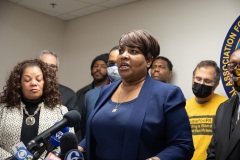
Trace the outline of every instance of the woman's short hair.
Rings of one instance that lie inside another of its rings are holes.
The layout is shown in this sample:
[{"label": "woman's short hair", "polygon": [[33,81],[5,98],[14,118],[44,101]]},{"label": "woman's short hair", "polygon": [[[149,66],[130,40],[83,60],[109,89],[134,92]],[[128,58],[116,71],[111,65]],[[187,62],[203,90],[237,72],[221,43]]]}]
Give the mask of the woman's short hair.
[{"label": "woman's short hair", "polygon": [[119,41],[119,45],[121,49],[122,46],[126,46],[132,48],[136,48],[140,49],[143,53],[146,59],[147,59],[150,57],[156,58],[160,53],[160,47],[158,42],[151,34],[144,30],[132,30],[122,35]]}]

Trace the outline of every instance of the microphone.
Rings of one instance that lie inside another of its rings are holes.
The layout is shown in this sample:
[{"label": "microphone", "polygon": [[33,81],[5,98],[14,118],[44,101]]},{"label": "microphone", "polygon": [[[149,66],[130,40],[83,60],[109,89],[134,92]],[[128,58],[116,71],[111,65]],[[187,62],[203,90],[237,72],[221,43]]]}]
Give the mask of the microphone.
[{"label": "microphone", "polygon": [[61,159],[68,160],[84,160],[83,154],[78,150],[78,141],[76,135],[70,132],[66,133],[65,132],[60,140],[61,158]]},{"label": "microphone", "polygon": [[68,126],[70,127],[74,127],[75,126],[79,123],[81,118],[80,113],[74,110],[72,110],[68,112],[63,116],[63,119],[51,127],[41,133],[28,143],[27,148],[31,153],[33,153],[35,158],[39,158],[40,156],[44,151],[46,147],[46,145],[47,143],[48,145],[50,136],[51,136],[62,129]]},{"label": "microphone", "polygon": [[[66,127],[64,128],[60,131],[51,136],[50,142],[55,148],[59,146],[60,144],[60,140],[63,134],[67,132],[69,132],[69,127]],[[56,123],[55,124],[56,126]]]},{"label": "microphone", "polygon": [[33,154],[32,154],[28,151],[26,147],[23,143],[24,142],[20,142],[16,144],[12,147],[12,148],[14,155],[15,156],[13,156],[9,159],[16,160],[28,160],[33,159]]}]

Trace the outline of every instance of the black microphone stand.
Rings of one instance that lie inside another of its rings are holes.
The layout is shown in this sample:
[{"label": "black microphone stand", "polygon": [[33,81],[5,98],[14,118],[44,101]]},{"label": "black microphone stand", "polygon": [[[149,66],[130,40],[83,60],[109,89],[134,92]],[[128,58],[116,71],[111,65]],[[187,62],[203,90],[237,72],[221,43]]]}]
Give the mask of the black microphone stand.
[{"label": "black microphone stand", "polygon": [[33,155],[33,159],[31,160],[38,160],[41,155],[42,155],[45,150],[48,152],[51,152],[54,148],[54,147],[50,142],[50,136],[45,136],[47,137],[42,137],[39,143],[38,143],[34,140],[32,140],[28,143],[27,148]]}]

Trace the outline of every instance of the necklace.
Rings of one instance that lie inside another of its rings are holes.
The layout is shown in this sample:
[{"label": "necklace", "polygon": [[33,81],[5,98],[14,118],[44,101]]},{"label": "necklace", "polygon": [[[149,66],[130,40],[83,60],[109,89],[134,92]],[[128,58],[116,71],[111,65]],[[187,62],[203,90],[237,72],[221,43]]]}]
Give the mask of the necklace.
[{"label": "necklace", "polygon": [[[118,108],[119,108],[121,104],[127,100],[131,94],[130,94],[127,96],[126,97],[122,102],[119,102],[120,96],[122,92],[122,86],[118,97],[118,101],[115,107],[112,111],[112,112],[116,112]],[[135,91],[138,87],[140,85],[138,85],[131,91]]]},{"label": "necklace", "polygon": [[38,106],[38,107],[31,116],[26,109],[25,105],[21,102],[21,104],[23,108],[24,112],[28,117],[26,119],[26,123],[27,125],[31,125],[35,124],[35,120],[36,121],[34,117],[39,111],[41,107],[42,105],[43,107],[43,102],[41,102]]},{"label": "necklace", "polygon": [[129,96],[127,96],[120,104],[119,101],[122,90],[122,86],[118,97],[118,101],[115,107],[112,111],[112,112],[116,112],[119,106],[125,101],[126,101]]}]

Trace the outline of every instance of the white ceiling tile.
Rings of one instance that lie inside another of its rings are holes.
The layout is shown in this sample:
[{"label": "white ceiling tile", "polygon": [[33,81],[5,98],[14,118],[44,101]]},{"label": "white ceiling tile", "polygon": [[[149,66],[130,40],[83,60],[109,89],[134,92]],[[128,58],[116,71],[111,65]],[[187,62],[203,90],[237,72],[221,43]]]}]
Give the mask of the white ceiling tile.
[{"label": "white ceiling tile", "polygon": [[[59,18],[63,20],[67,20],[79,17],[97,12],[114,7],[133,2],[139,0],[9,0],[9,1],[26,7],[43,13],[52,16]],[[53,3],[57,4],[56,6],[52,7],[51,3]]]},{"label": "white ceiling tile", "polygon": [[77,18],[77,16],[66,14],[61,15],[56,17],[65,21],[70,20],[76,18]]},{"label": "white ceiling tile", "polygon": [[71,12],[69,12],[69,14],[74,15],[81,16],[93,13],[107,9],[105,7],[95,6],[97,5],[93,5],[82,9]]},{"label": "white ceiling tile", "polygon": [[[58,12],[64,13],[75,10],[82,8],[83,8],[89,5],[89,4],[81,2],[74,0],[23,0],[25,1],[21,1],[19,4],[26,6],[26,7],[35,8],[47,10]],[[56,4],[53,9],[52,5],[49,4],[54,3]]]},{"label": "white ceiling tile", "polygon": [[48,15],[53,16],[57,16],[63,14],[63,13],[53,11],[40,9],[32,8],[35,10]]},{"label": "white ceiling tile", "polygon": [[83,2],[91,4],[97,4],[103,2],[108,1],[110,0],[75,0],[78,1]]},{"label": "white ceiling tile", "polygon": [[103,2],[98,4],[98,5],[106,7],[114,7],[122,5],[136,1],[137,0],[108,0],[110,1]]}]

